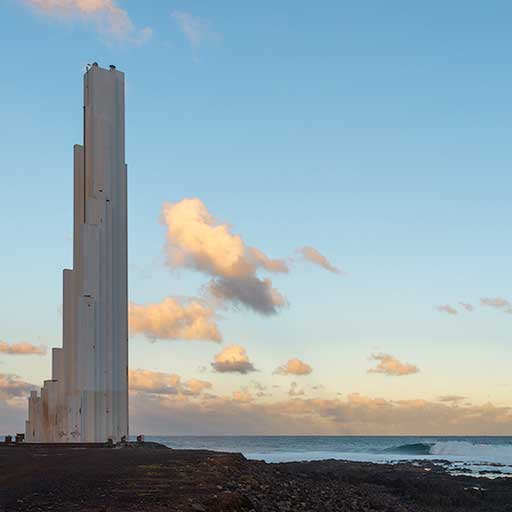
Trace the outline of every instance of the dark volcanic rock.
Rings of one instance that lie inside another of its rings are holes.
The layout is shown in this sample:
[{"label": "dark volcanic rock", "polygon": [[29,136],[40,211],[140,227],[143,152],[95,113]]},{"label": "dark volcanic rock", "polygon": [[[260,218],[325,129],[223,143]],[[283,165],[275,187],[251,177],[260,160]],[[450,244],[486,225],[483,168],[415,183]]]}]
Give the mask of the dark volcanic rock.
[{"label": "dark volcanic rock", "polygon": [[456,512],[512,512],[512,480],[503,478],[495,480],[448,476],[442,467],[426,463],[420,466],[404,463],[396,465],[379,465],[330,460],[313,462],[274,464],[246,460],[242,455],[190,450],[171,450],[156,446],[116,449],[98,448],[26,446],[22,447],[0,447],[0,512],[136,512],[225,512],[363,512],[368,511],[401,512],[451,511]]},{"label": "dark volcanic rock", "polygon": [[214,512],[244,512],[254,510],[254,506],[249,498],[237,492],[226,491],[217,496],[216,496],[207,502],[207,510]]}]

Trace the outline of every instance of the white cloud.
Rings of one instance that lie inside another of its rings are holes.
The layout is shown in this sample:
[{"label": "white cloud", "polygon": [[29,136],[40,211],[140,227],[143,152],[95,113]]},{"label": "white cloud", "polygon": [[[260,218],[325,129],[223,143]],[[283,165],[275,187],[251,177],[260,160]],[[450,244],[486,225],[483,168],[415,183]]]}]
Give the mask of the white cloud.
[{"label": "white cloud", "polygon": [[378,373],[390,376],[404,376],[414,374],[419,372],[418,367],[414,365],[400,362],[398,359],[388,354],[379,353],[381,354],[373,354],[370,358],[371,360],[378,361],[378,365],[374,368],[369,369],[367,373]]},{"label": "white cloud", "polygon": [[21,0],[41,14],[61,19],[76,19],[93,23],[99,33],[110,40],[120,42],[130,42],[134,44],[143,44],[152,36],[152,30],[148,27],[139,30],[135,27],[126,10],[118,6],[116,0]]},{"label": "white cloud", "polygon": [[237,373],[246,374],[250,372],[254,372],[255,370],[254,366],[247,356],[246,349],[239,345],[232,345],[227,347],[215,356],[214,361],[211,365],[217,372],[226,373]]},{"label": "white cloud", "polygon": [[189,12],[178,10],[173,10],[171,16],[177,23],[191,46],[194,50],[198,50],[205,41],[210,40],[220,40],[220,35],[212,30],[210,22],[194,16]]},{"label": "white cloud", "polygon": [[142,305],[130,303],[129,308],[129,317],[130,331],[132,335],[143,334],[151,339],[162,339],[173,340],[177,339],[190,340],[202,340],[220,342],[222,337],[215,320],[215,312],[211,308],[196,300],[191,300],[187,302],[179,301],[171,297],[167,297],[161,303]]}]

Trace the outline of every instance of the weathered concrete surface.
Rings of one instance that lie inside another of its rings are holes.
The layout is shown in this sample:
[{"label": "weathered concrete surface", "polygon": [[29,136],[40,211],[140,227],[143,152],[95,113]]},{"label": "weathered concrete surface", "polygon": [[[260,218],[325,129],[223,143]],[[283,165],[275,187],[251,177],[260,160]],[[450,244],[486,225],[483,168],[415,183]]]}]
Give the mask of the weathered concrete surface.
[{"label": "weathered concrete surface", "polygon": [[127,291],[127,169],[125,160],[124,103],[124,74],[112,68],[107,70],[94,65],[84,75],[84,144],[74,146],[74,175],[73,270],[65,269],[63,275],[63,348],[53,349],[52,379],[45,382],[40,394],[32,393],[29,399],[29,416],[26,425],[26,442],[104,442],[111,438],[116,442],[128,435],[128,314]]}]

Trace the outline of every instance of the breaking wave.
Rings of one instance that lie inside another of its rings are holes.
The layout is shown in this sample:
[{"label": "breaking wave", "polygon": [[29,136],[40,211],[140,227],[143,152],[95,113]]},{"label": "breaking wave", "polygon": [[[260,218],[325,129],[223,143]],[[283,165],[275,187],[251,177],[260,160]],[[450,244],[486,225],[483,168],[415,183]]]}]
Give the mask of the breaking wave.
[{"label": "breaking wave", "polygon": [[512,443],[508,444],[493,444],[473,443],[466,441],[439,441],[430,443],[414,443],[401,445],[384,450],[387,453],[398,453],[406,455],[424,455],[447,456],[453,456],[474,457],[479,459],[487,457],[503,459],[504,458],[512,460]]},{"label": "breaking wave", "polygon": [[384,453],[392,453],[408,455],[431,455],[431,450],[435,443],[413,443],[411,444],[407,444],[401,445],[383,450]]}]

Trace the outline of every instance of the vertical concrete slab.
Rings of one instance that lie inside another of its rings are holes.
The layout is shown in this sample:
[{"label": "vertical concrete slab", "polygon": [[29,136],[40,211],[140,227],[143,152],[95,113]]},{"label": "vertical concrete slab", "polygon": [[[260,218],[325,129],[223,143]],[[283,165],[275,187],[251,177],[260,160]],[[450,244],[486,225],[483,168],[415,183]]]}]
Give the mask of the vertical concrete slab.
[{"label": "vertical concrete slab", "polygon": [[46,381],[39,397],[35,394],[29,398],[29,418],[26,425],[26,439],[33,442],[93,442],[106,441],[109,437],[117,441],[128,434],[128,326],[127,277],[127,171],[125,160],[124,93],[124,74],[112,68],[107,70],[94,65],[84,75],[84,144],[74,146],[74,175],[73,270],[65,270],[63,278],[63,348],[53,350],[53,381]]}]

